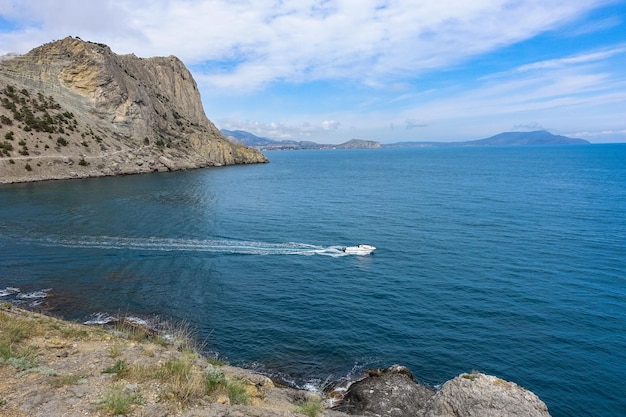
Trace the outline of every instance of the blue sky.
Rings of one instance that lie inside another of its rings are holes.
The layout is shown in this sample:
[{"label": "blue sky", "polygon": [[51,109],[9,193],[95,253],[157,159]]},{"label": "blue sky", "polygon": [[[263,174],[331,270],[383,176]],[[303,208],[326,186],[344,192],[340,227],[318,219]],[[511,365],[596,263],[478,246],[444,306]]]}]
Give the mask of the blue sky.
[{"label": "blue sky", "polygon": [[312,140],[321,143],[339,143],[355,138],[384,142],[476,140],[502,132],[546,129],[554,133],[587,139],[595,143],[626,142],[626,0],[448,0],[440,2],[417,0],[97,0],[0,0],[0,54],[24,53],[41,44],[70,36],[107,44],[118,54],[133,53],[141,57],[175,55],[184,61],[198,83],[207,116],[220,128],[241,130],[276,139]]}]

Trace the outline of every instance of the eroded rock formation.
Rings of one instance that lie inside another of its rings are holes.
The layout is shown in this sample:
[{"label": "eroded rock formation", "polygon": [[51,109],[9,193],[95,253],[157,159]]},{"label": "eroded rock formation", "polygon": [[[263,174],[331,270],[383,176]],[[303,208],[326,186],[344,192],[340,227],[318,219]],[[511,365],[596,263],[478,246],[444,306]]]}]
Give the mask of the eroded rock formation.
[{"label": "eroded rock formation", "polygon": [[70,37],[35,48],[27,54],[0,61],[0,182],[9,182],[125,174],[238,164],[267,162],[265,156],[253,149],[233,143],[226,139],[205,115],[196,83],[184,64],[175,57],[138,58],[134,55],[116,55],[107,46]]}]

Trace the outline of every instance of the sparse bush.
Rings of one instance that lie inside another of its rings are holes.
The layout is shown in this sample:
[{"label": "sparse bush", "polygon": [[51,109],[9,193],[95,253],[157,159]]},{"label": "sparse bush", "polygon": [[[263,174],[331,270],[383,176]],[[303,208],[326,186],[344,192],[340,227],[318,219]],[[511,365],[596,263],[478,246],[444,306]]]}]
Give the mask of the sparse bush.
[{"label": "sparse bush", "polygon": [[120,389],[113,389],[108,391],[99,401],[99,405],[101,409],[113,416],[120,415],[127,415],[133,405],[140,405],[144,403],[144,400],[140,394]]},{"label": "sparse bush", "polygon": [[31,165],[27,163],[25,166],[25,169],[28,171],[32,171],[32,169]]},{"label": "sparse bush", "polygon": [[209,395],[214,395],[220,393],[225,393],[228,397],[232,405],[235,404],[247,405],[250,401],[250,397],[245,387],[242,383],[236,381],[232,381],[226,378],[224,374],[218,371],[212,370],[207,370],[205,377],[205,381],[206,393]]},{"label": "sparse bush", "polygon": [[8,140],[13,140],[14,138],[14,132],[12,131],[8,131],[5,135],[5,139]]},{"label": "sparse bush", "polygon": [[103,370],[102,373],[113,374],[114,374],[118,377],[122,377],[128,374],[130,370],[129,366],[126,362],[122,360],[118,360],[114,365]]},{"label": "sparse bush", "polygon": [[114,358],[121,356],[123,352],[123,345],[122,345],[118,343],[109,348],[109,349],[108,353],[109,357]]},{"label": "sparse bush", "polygon": [[69,385],[76,385],[80,383],[81,377],[74,375],[55,375],[50,381],[50,385],[55,388],[58,388]]},{"label": "sparse bush", "polygon": [[84,158],[81,158],[78,163],[79,165],[83,166],[87,166],[89,165],[89,161],[88,163]]},{"label": "sparse bush", "polygon": [[67,146],[68,144],[67,140],[64,138],[59,136],[56,141],[58,145],[63,146]]},{"label": "sparse bush", "polygon": [[324,408],[322,402],[319,400],[309,399],[299,404],[296,410],[297,413],[303,414],[309,417],[316,417],[322,412]]}]

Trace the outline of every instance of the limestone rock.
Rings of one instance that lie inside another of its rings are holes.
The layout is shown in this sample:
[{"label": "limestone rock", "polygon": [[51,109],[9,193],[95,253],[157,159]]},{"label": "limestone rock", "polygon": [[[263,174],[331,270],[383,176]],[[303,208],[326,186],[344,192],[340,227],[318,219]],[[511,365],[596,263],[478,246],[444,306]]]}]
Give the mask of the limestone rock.
[{"label": "limestone rock", "polygon": [[445,383],[442,388],[435,396],[426,417],[501,417],[514,416],[537,417],[550,417],[546,405],[536,395],[512,382],[508,382],[496,377],[479,373],[471,374],[463,374]]},{"label": "limestone rock", "polygon": [[[4,152],[9,146],[0,147],[0,182],[9,182],[69,178],[69,170],[61,164],[47,164],[65,158],[83,161],[76,175],[82,177],[186,169],[210,166],[268,162],[265,156],[253,149],[229,142],[205,115],[196,83],[184,64],[175,57],[138,58],[134,55],[116,55],[107,46],[69,37],[36,48],[26,54],[0,61],[0,144],[11,144],[14,149]],[[12,131],[10,140],[2,141]],[[151,159],[155,164],[146,164]]]}]

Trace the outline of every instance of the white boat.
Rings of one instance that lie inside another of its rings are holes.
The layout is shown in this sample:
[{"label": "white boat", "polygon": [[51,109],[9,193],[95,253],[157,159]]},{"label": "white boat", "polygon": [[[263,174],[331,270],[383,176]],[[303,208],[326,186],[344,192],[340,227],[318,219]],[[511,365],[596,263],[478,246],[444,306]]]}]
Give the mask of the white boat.
[{"label": "white boat", "polygon": [[343,250],[346,254],[361,255],[367,255],[372,253],[376,248],[376,247],[369,245],[361,244],[357,246],[349,246],[344,248]]}]

